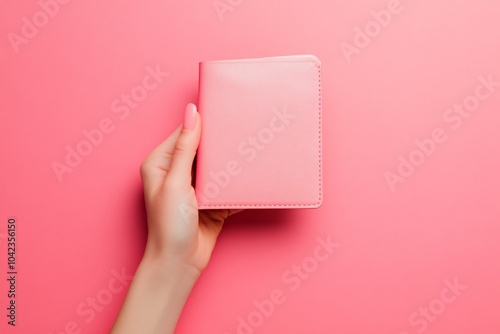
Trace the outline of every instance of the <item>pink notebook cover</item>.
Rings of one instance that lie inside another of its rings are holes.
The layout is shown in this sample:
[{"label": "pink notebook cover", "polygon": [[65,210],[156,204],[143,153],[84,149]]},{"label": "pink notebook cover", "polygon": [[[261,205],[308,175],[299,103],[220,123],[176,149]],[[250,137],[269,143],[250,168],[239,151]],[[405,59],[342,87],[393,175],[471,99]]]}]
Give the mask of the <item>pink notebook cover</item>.
[{"label": "pink notebook cover", "polygon": [[196,192],[200,208],[316,208],[322,204],[321,110],[320,61],[313,55],[291,56],[236,60],[201,62],[199,70],[199,109],[202,120],[202,136],[197,157]]}]

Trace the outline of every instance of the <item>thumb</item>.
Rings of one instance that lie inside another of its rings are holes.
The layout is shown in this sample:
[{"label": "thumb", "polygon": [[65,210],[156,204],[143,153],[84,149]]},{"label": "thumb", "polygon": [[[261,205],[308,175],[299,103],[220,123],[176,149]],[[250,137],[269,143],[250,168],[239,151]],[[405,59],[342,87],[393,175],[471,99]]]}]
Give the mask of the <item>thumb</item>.
[{"label": "thumb", "polygon": [[190,102],[185,109],[184,121],[182,129],[176,141],[173,154],[170,168],[167,177],[167,181],[179,185],[191,185],[191,172],[194,158],[200,141],[201,131],[201,125],[200,118],[195,105]]}]

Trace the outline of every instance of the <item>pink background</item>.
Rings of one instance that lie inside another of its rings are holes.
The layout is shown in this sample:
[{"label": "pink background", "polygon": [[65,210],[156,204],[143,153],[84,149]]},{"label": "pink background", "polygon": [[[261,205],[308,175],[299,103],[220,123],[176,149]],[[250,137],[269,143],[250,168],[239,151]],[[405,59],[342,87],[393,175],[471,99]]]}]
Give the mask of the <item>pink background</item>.
[{"label": "pink background", "polygon": [[[197,100],[198,61],[311,53],[323,62],[324,152],[324,204],[319,210],[248,211],[231,219],[224,228],[210,264],[191,295],[178,326],[178,333],[476,333],[500,333],[500,177],[500,131],[500,86],[456,129],[442,118],[448,109],[474,94],[480,76],[500,81],[499,1],[403,1],[385,28],[369,32],[374,37],[347,60],[341,50],[341,43],[354,44],[356,27],[378,29],[371,12],[392,6],[390,1],[310,1],[222,0],[233,5],[220,19],[211,1],[69,1],[45,22],[38,1],[0,2],[0,171],[0,267],[3,278],[6,271],[6,219],[16,217],[18,226],[18,272],[17,327],[6,326],[7,280],[0,279],[0,333],[107,333],[126,293],[113,276],[113,270],[133,273],[142,254],[146,231],[139,166],[144,157],[180,123],[185,103]],[[67,145],[74,148],[85,138],[81,131],[95,129],[102,120],[109,118],[115,128],[60,183],[52,168],[53,161],[64,163]],[[383,173],[397,172],[400,154],[407,159],[417,148],[415,141],[430,138],[434,128],[441,128],[446,137],[414,172],[391,191]],[[170,74],[124,120],[110,108],[113,101],[142,83],[147,67],[157,67]],[[7,34],[22,34],[23,16],[33,23],[33,14],[41,27],[15,51]],[[311,257],[322,239],[329,238],[340,245],[321,263]],[[263,316],[254,305],[279,290],[284,294],[281,302]],[[295,264],[310,271],[306,275],[289,272]],[[238,331],[238,317],[255,324]],[[97,310],[89,312],[88,298],[97,298]],[[446,286],[456,280],[462,289],[453,292]],[[429,308],[427,318],[419,314]]]}]

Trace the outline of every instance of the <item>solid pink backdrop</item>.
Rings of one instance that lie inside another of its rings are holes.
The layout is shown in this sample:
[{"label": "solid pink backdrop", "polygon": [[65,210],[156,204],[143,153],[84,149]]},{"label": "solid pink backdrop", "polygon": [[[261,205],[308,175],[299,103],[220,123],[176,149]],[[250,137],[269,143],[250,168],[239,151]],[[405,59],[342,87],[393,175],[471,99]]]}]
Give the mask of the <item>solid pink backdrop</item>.
[{"label": "solid pink backdrop", "polygon": [[[33,0],[0,3],[0,128],[0,266],[3,278],[7,271],[7,219],[14,216],[17,222],[17,327],[7,326],[7,280],[0,280],[1,333],[108,333],[125,295],[125,287],[142,254],[146,231],[139,166],[145,156],[180,124],[185,104],[197,100],[198,61],[311,53],[321,58],[323,93],[324,203],[318,210],[249,211],[230,218],[222,233],[209,266],[195,287],[178,325],[178,333],[356,333],[460,333],[491,334],[500,332],[500,204],[500,131],[500,87],[491,84],[477,88],[485,80],[500,81],[499,2],[491,0],[477,1],[346,1],[223,0],[219,1],[77,1]],[[67,145],[88,155],[80,159],[73,157],[71,172],[55,175],[53,163],[66,164]],[[83,132],[98,128],[109,133],[94,136],[95,145],[87,146]],[[137,87],[155,70],[157,86],[149,91]],[[464,101],[472,112],[453,110]],[[131,93],[143,101],[124,102]],[[386,180],[390,172],[393,188]]]}]

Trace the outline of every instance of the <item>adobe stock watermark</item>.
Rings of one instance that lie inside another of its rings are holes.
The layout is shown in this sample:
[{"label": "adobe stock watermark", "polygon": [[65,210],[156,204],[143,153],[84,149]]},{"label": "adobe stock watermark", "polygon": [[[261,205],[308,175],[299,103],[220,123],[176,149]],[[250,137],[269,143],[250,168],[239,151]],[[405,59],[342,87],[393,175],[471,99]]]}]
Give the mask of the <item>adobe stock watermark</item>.
[{"label": "adobe stock watermark", "polygon": [[[238,154],[235,158],[227,161],[224,169],[217,171],[211,170],[209,173],[210,181],[206,182],[198,195],[204,202],[208,202],[208,200],[216,198],[224,189],[228,187],[232,179],[242,173],[245,167],[252,163],[258,157],[260,152],[270,146],[277,136],[287,128],[292,122],[296,118],[296,114],[290,112],[285,105],[281,109],[277,108],[273,108],[270,113],[272,115],[266,125],[248,136],[238,144],[235,148]],[[185,219],[190,219],[190,216],[198,213],[198,208],[183,203],[178,208]]]},{"label": "adobe stock watermark", "polygon": [[280,109],[276,108],[272,108],[272,116],[269,120],[267,125],[249,136],[238,144],[237,149],[239,157],[244,158],[242,163],[236,158],[226,162],[225,170],[215,171],[210,171],[209,174],[211,181],[207,182],[202,189],[200,196],[203,200],[207,201],[217,197],[222,190],[228,186],[232,178],[242,173],[244,165],[252,163],[265,148],[272,144],[276,137],[287,128],[296,117],[296,114],[290,112],[286,106]]},{"label": "adobe stock watermark", "polygon": [[113,300],[115,295],[125,292],[133,278],[133,276],[126,273],[125,268],[123,268],[119,271],[114,269],[111,272],[111,277],[104,288],[100,290],[94,295],[89,296],[75,307],[75,319],[68,321],[64,324],[63,329],[49,332],[48,334],[74,334],[81,333],[85,326],[91,323]]},{"label": "adobe stock watermark", "polygon": [[342,53],[347,63],[350,64],[354,55],[358,55],[371,44],[371,42],[381,34],[383,30],[389,26],[395,15],[402,13],[404,7],[400,0],[389,0],[385,9],[370,12],[371,19],[361,27],[357,26],[353,27],[354,33],[352,44],[342,41],[339,46]]},{"label": "adobe stock watermark", "polygon": [[11,46],[16,54],[20,52],[20,46],[28,43],[36,37],[41,29],[42,29],[59,13],[61,6],[67,4],[72,0],[39,0],[38,3],[39,9],[33,13],[30,17],[23,16],[21,19],[22,24],[19,33],[13,32],[12,31],[7,34],[7,37]]},{"label": "adobe stock watermark", "polygon": [[119,120],[112,120],[112,117],[105,117],[98,121],[95,127],[89,129],[85,128],[81,131],[81,138],[75,145],[65,145],[66,156],[62,162],[55,160],[50,164],[59,182],[63,182],[65,174],[69,174],[82,163],[84,159],[90,155],[95,149],[103,143],[105,136],[114,132],[116,128],[118,121],[124,121],[130,116],[131,112],[138,108],[141,102],[143,102],[149,95],[153,91],[171,74],[164,72],[160,69],[160,63],[154,68],[148,65],[145,69],[145,74],[140,83],[132,87],[128,93],[124,93],[112,101],[110,108],[112,115]]},{"label": "adobe stock watermark", "polygon": [[227,12],[231,12],[242,4],[243,0],[216,0],[211,3],[214,9],[214,10],[218,17],[220,21],[223,21]]},{"label": "adobe stock watermark", "polygon": [[492,73],[487,76],[479,76],[478,79],[479,84],[475,87],[474,92],[464,98],[462,102],[453,104],[453,106],[444,111],[442,118],[445,126],[441,127],[437,127],[433,129],[428,137],[421,139],[417,138],[414,142],[416,147],[406,156],[400,155],[398,157],[399,163],[397,168],[393,171],[388,170],[384,174],[385,180],[391,192],[395,191],[398,184],[403,183],[414,174],[418,167],[421,167],[437,150],[439,146],[445,143],[448,139],[447,129],[451,128],[454,131],[460,129],[464,121],[468,119],[480,108],[481,104],[492,96],[500,86],[500,82],[494,80]]},{"label": "adobe stock watermark", "polygon": [[[456,278],[452,281],[446,279],[443,281],[444,287],[441,291],[438,297],[433,299],[428,303],[421,307],[416,311],[411,313],[408,319],[409,326],[418,333],[422,333],[427,330],[430,324],[437,320],[440,315],[446,310],[447,306],[457,301],[457,299],[468,287],[458,282],[458,278]],[[403,331],[398,334],[412,334],[408,331]]]},{"label": "adobe stock watermark", "polygon": [[[332,241],[332,237],[330,235],[325,238],[318,237],[316,246],[311,255],[304,258],[299,264],[295,264],[281,274],[281,282],[287,288],[276,288],[269,292],[268,297],[260,300],[256,299],[252,302],[252,311],[246,315],[237,317],[236,322],[236,330],[232,333],[241,334],[252,334],[255,330],[263,325],[266,319],[272,316],[276,310],[278,306],[286,302],[288,294],[295,292],[300,288],[303,282],[311,278],[317,271],[322,263],[326,261],[331,257],[335,250],[339,248],[340,244]],[[230,334],[228,331],[223,334]]]}]

